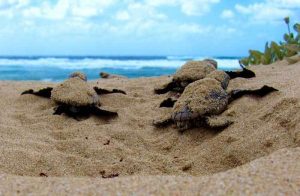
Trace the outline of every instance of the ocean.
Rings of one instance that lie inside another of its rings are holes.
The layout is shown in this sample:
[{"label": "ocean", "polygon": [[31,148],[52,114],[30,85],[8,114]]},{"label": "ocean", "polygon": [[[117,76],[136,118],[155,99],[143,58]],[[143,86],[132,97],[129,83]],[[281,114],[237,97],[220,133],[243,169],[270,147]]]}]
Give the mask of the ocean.
[{"label": "ocean", "polygon": [[[187,61],[190,60],[202,60],[208,57],[182,56],[58,56],[17,56],[19,57],[11,56],[2,56],[0,59],[0,80],[9,80],[24,81],[28,80],[37,81],[59,81],[63,80],[71,73],[75,71],[81,71],[87,74],[90,80],[99,78],[99,72],[105,72],[122,75],[132,78],[168,75],[175,73],[177,69]],[[219,69],[226,70],[240,69],[238,61],[239,57],[215,57],[214,59],[218,61]]]}]

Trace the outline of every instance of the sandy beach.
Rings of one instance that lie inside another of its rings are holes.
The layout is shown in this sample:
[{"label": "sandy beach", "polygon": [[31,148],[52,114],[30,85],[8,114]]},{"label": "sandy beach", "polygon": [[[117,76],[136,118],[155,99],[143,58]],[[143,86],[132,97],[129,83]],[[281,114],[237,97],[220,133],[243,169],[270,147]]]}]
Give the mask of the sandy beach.
[{"label": "sandy beach", "polygon": [[280,90],[262,98],[244,97],[231,103],[225,113],[233,118],[234,124],[222,131],[217,131],[201,128],[196,128],[181,133],[173,126],[163,129],[154,128],[152,121],[171,110],[159,107],[160,102],[168,95],[155,95],[153,89],[167,81],[168,77],[143,78],[135,79],[117,78],[104,80],[90,81],[91,85],[106,88],[118,88],[126,91],[128,95],[114,94],[101,96],[100,101],[103,106],[108,106],[118,110],[119,117],[111,119],[92,117],[83,121],[77,121],[66,116],[52,115],[55,104],[47,99],[29,95],[20,96],[21,92],[31,88],[36,89],[57,85],[53,83],[0,81],[0,154],[0,195],[21,194],[45,195],[50,194],[57,195],[116,194],[120,193],[145,195],[152,194],[203,194],[226,195],[238,194],[299,195],[300,189],[300,63],[291,65],[284,61],[275,64],[250,67],[258,76],[250,79],[237,78],[230,81],[229,89],[253,89],[268,85]]}]

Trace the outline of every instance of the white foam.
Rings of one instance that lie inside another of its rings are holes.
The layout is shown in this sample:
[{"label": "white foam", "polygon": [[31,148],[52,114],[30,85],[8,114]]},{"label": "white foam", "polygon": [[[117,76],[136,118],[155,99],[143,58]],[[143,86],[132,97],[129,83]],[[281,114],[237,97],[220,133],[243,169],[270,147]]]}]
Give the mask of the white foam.
[{"label": "white foam", "polygon": [[[177,57],[167,57],[167,59],[147,60],[121,60],[93,58],[74,59],[62,58],[48,58],[28,59],[24,59],[0,58],[0,66],[14,66],[30,68],[31,67],[53,67],[63,69],[89,69],[110,68],[133,69],[139,69],[145,67],[152,67],[173,68],[177,68],[184,64],[187,59],[195,59],[200,60],[205,58],[203,57],[191,57],[191,58],[187,56],[183,57]],[[230,69],[239,68],[238,60],[230,59],[216,59],[218,62],[220,68]]]}]

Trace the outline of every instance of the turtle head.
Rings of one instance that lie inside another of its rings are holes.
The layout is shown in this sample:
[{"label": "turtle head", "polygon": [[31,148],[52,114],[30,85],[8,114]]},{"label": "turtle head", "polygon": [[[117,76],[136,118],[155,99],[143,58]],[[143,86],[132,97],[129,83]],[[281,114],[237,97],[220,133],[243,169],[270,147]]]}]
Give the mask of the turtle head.
[{"label": "turtle head", "polygon": [[84,73],[80,72],[76,72],[72,73],[69,77],[70,78],[76,78],[77,77],[83,80],[83,81],[87,81],[87,77]]},{"label": "turtle head", "polygon": [[208,63],[217,69],[218,67],[218,62],[212,59],[204,59],[203,61]]},{"label": "turtle head", "polygon": [[173,121],[178,122],[183,121],[187,121],[192,119],[196,117],[195,116],[194,114],[188,106],[183,107],[181,110],[180,110],[174,113],[172,116]]},{"label": "turtle head", "polygon": [[100,72],[100,74],[99,74],[101,78],[105,78],[103,79],[109,78],[110,75],[108,73],[104,72]]},{"label": "turtle head", "polygon": [[180,111],[176,112],[172,115],[172,119],[175,123],[177,128],[182,131],[186,130],[192,127],[193,127],[194,120],[197,118],[197,114],[192,111],[191,110],[188,106],[183,107]]}]

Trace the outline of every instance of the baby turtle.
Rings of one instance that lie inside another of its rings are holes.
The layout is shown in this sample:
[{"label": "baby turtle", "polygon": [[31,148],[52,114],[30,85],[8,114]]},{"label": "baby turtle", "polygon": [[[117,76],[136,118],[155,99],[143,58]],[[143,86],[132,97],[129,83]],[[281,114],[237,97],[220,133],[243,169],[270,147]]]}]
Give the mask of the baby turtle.
[{"label": "baby turtle", "polygon": [[22,95],[27,94],[31,94],[44,97],[49,98],[54,101],[57,105],[54,114],[56,115],[60,115],[64,113],[78,120],[82,117],[86,117],[92,114],[97,116],[101,115],[110,116],[116,116],[118,112],[106,108],[100,107],[99,94],[118,93],[126,94],[124,91],[115,89],[111,90],[101,89],[97,87],[92,88],[87,82],[87,78],[84,74],[79,72],[74,72],[76,73],[71,74],[69,79],[60,84],[53,88],[49,87],[36,92],[31,89],[22,93]]},{"label": "baby turtle", "polygon": [[99,76],[101,77],[99,78],[106,79],[117,79],[115,78],[120,79],[126,79],[127,77],[120,75],[112,74],[104,72],[100,72]]},{"label": "baby turtle", "polygon": [[[219,70],[215,70],[206,76],[206,78],[215,79],[217,81],[218,81],[222,88],[226,90],[228,86],[230,79],[230,77],[223,71]],[[174,104],[177,100],[179,96],[173,96],[165,100],[161,103],[160,107],[163,107]],[[198,79],[197,81],[199,81]],[[192,82],[191,84],[193,84]]]},{"label": "baby turtle", "polygon": [[[181,93],[184,91],[185,87],[189,85],[190,83],[203,79],[207,77],[212,78],[221,73],[217,69],[217,62],[211,59],[206,59],[202,61],[190,61],[185,64],[176,72],[171,80],[159,87],[155,88],[155,90],[154,90],[156,94],[164,94],[170,91]],[[255,73],[250,70],[247,69],[241,65],[242,67],[242,71],[231,71],[225,72],[227,77],[225,82],[223,83],[223,87],[227,87],[229,80],[238,77],[248,78],[255,77]]]},{"label": "baby turtle", "polygon": [[218,116],[226,110],[229,103],[238,98],[245,95],[250,95],[262,97],[272,92],[277,90],[271,87],[265,86],[263,88],[255,90],[235,90],[229,93],[221,86],[219,81],[213,78],[206,78],[194,82],[186,87],[179,99],[174,101],[173,105],[169,103],[169,107],[172,107],[172,113],[153,122],[156,127],[162,127],[167,125],[171,123],[175,123],[176,127],[180,130],[185,130],[194,127],[200,127],[205,126],[209,128],[218,129],[222,129],[227,127],[234,122],[224,117]]}]

